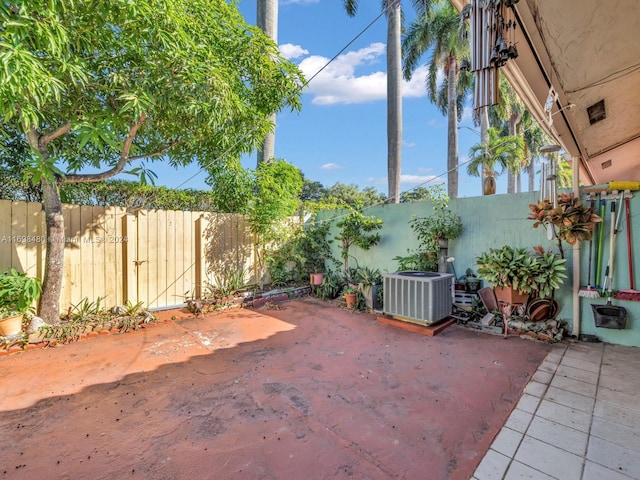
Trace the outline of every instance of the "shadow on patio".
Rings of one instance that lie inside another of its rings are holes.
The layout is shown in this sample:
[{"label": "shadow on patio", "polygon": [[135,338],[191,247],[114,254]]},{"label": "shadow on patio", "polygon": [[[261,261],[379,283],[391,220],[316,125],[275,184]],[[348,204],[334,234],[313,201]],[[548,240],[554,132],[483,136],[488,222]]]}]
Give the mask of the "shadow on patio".
[{"label": "shadow on patio", "polygon": [[0,403],[2,478],[218,478],[259,479],[280,478],[469,478],[519,399],[525,386],[549,351],[550,346],[516,338],[505,339],[452,326],[436,337],[427,337],[379,324],[373,315],[349,312],[312,298],[282,303],[283,310],[248,310],[161,324],[154,328],[0,358],[0,373],[3,385]]}]

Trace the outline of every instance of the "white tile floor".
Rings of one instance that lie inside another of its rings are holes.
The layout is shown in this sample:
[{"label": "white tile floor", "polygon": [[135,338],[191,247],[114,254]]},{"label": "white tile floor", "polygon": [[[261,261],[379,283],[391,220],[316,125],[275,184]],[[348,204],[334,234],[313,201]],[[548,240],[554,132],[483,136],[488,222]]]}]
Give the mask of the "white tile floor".
[{"label": "white tile floor", "polygon": [[526,388],[519,402],[474,473],[474,480],[514,479],[601,480],[640,480],[640,349],[600,343],[574,343],[555,345]]}]

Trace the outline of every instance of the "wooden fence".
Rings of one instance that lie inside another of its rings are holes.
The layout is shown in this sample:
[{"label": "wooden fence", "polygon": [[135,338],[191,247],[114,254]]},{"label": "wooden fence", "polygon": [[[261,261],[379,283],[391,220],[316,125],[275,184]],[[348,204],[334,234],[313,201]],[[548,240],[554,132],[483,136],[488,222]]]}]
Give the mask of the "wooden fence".
[{"label": "wooden fence", "polygon": [[[256,280],[255,251],[253,237],[244,216],[195,212],[127,209],[119,207],[101,207],[64,205],[65,241],[64,275],[60,303],[63,310],[88,298],[91,302],[102,296],[107,306],[142,301],[148,308],[161,308],[185,302],[185,294],[200,296],[208,283],[215,283],[232,272],[243,269],[247,283]],[[32,276],[43,278],[47,243],[44,214],[39,203],[0,201],[0,272],[13,267]]]}]

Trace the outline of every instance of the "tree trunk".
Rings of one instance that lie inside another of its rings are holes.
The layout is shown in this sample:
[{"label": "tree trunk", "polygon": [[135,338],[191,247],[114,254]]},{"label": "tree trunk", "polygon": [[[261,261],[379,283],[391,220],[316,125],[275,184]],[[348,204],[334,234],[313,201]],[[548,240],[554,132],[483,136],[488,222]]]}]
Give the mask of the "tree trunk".
[{"label": "tree trunk", "polygon": [[[257,0],[257,26],[277,44],[278,22],[278,0]],[[273,125],[271,132],[265,135],[262,144],[257,153],[257,165],[264,161],[270,160],[275,157],[275,136],[276,114],[274,113],[268,117]]]},{"label": "tree trunk", "polygon": [[[521,113],[515,112],[510,115],[509,121],[509,135],[513,136],[517,135],[517,126],[520,121],[522,117]],[[516,172],[512,169],[508,169],[508,186],[507,193],[516,193]]]},{"label": "tree trunk", "polygon": [[528,191],[531,192],[535,191],[535,171],[534,162],[532,158],[531,161],[527,167],[528,179]]},{"label": "tree trunk", "polygon": [[[481,144],[485,146],[485,150],[488,143],[488,132],[489,124],[488,107],[484,106],[480,108],[480,136]],[[487,189],[485,186],[485,179],[493,174],[492,170],[488,169],[484,163],[482,166],[481,179],[483,187],[483,195],[495,194],[495,178],[493,181],[493,193],[485,193]]]},{"label": "tree trunk", "polygon": [[448,62],[449,62],[447,76],[448,86],[447,84],[448,116],[448,156],[447,160],[448,180],[448,194],[450,198],[457,198],[458,194],[458,141],[457,118],[458,114],[457,109],[457,95],[456,90],[458,63],[456,58],[449,57]]},{"label": "tree trunk", "polygon": [[387,120],[388,154],[388,197],[390,203],[399,203],[400,197],[401,163],[402,159],[402,96],[401,87],[402,83],[401,74],[401,5],[399,1],[392,1],[387,11],[388,28],[387,37]]},{"label": "tree trunk", "polygon": [[45,212],[47,245],[42,293],[39,303],[38,313],[46,323],[54,325],[60,323],[60,309],[59,302],[62,284],[65,241],[65,231],[62,206],[57,183],[45,179],[41,182],[43,193],[43,208]]}]

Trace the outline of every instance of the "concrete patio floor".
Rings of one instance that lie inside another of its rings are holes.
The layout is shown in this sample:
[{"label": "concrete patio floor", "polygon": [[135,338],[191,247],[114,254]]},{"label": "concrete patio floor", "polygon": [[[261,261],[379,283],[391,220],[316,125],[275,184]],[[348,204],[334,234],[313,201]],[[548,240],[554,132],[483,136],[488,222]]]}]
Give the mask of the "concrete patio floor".
[{"label": "concrete patio floor", "polygon": [[[511,410],[541,409],[548,400],[534,401],[564,387],[540,378],[540,372],[555,365],[555,376],[571,356],[551,346],[514,337],[505,339],[453,326],[431,338],[378,323],[373,315],[350,312],[310,297],[281,304],[282,310],[237,310],[201,318],[179,319],[122,335],[109,335],[52,348],[33,350],[0,358],[0,479],[313,479],[336,478],[369,479],[454,479],[485,478],[481,470],[490,463],[485,454],[493,443],[494,452],[509,458],[497,443],[502,436],[496,437],[509,417],[513,433],[531,432],[534,424],[519,432]],[[534,375],[542,387],[526,386]]]},{"label": "concrete patio floor", "polygon": [[524,394],[474,474],[474,479],[481,480],[505,479],[566,480],[640,480],[640,348],[606,344],[572,343],[555,345],[526,388]]}]

